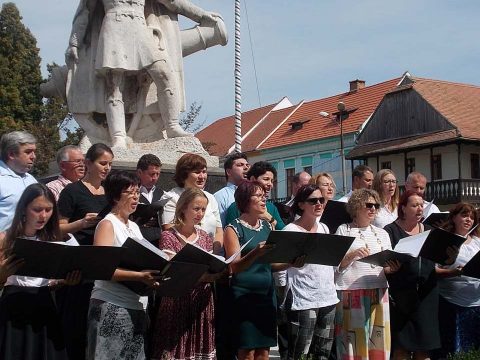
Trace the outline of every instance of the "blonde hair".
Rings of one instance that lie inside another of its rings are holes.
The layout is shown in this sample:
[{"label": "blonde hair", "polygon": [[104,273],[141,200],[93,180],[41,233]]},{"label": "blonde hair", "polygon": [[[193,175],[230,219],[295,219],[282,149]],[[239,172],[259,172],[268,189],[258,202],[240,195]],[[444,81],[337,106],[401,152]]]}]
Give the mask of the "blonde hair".
[{"label": "blonde hair", "polygon": [[360,189],[354,190],[348,202],[346,207],[349,214],[351,218],[355,220],[358,210],[364,207],[369,198],[374,198],[376,203],[380,203],[379,194],[375,190],[362,188]]},{"label": "blonde hair", "polygon": [[[396,175],[392,170],[388,169],[383,169],[378,171],[373,180],[372,189],[376,191],[380,198],[380,202],[382,206],[385,206],[386,200],[385,202],[385,197],[383,191],[383,180],[388,174],[393,175],[396,180]],[[395,210],[398,206],[399,200],[399,187],[397,182],[394,194],[392,196],[390,203],[391,207],[391,211]]]},{"label": "blonde hair", "polygon": [[332,183],[332,185],[336,190],[336,185],[334,180],[332,176],[329,173],[325,172],[321,172],[311,177],[310,181],[309,179],[309,184],[320,186],[320,179],[321,177],[325,177],[329,179]]},{"label": "blonde hair", "polygon": [[174,226],[182,226],[185,224],[185,220],[184,213],[189,204],[197,197],[204,197],[207,201],[208,205],[208,199],[204,192],[198,188],[187,188],[181,195],[177,202],[176,207],[174,219]]}]

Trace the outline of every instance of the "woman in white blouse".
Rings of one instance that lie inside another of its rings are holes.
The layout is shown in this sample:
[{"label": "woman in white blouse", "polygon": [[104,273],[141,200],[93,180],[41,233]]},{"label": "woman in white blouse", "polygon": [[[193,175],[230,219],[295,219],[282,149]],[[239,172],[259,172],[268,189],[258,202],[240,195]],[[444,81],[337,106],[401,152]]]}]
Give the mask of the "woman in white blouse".
[{"label": "woman in white blouse", "polygon": [[167,198],[170,200],[166,203],[162,217],[162,229],[166,230],[172,227],[174,218],[177,201],[186,188],[197,188],[202,189],[208,199],[208,203],[205,215],[199,227],[214,239],[214,253],[218,253],[223,245],[223,230],[217,201],[213,195],[207,191],[203,190],[206,184],[207,178],[207,167],[206,160],[201,156],[196,154],[188,153],[182,156],[177,162],[175,171],[174,180],[178,186],[165,193],[162,198]]},{"label": "woman in white blouse", "polygon": [[372,188],[379,194],[380,200],[380,208],[377,213],[373,224],[378,227],[381,228],[395,221],[398,216],[397,209],[398,211],[399,193],[398,181],[393,171],[389,169],[383,169],[378,172],[374,178]]},{"label": "woman in white blouse", "polygon": [[338,268],[336,275],[336,285],[340,302],[337,307],[336,322],[336,343],[338,359],[353,358],[361,360],[376,359],[383,359],[388,360],[390,356],[390,335],[388,286],[385,273],[392,273],[398,270],[400,264],[396,262],[391,262],[384,268],[366,263],[356,261],[364,257],[384,250],[391,249],[390,239],[386,231],[371,224],[379,207],[379,195],[372,189],[360,189],[354,191],[347,204],[347,209],[354,222],[348,224],[342,224],[335,234],[355,237],[354,241]]},{"label": "woman in white blouse", "polygon": [[[299,359],[305,355],[317,359],[328,359],[331,351],[334,333],[335,306],[338,302],[334,279],[334,267],[312,264],[307,264],[299,268],[292,267],[286,270],[286,297],[283,305],[286,311],[289,329],[288,334],[288,359]],[[316,185],[310,184],[301,187],[297,192],[291,209],[299,218],[285,227],[282,231],[290,231],[316,233],[329,233],[328,227],[317,220],[322,214],[326,200],[323,196],[320,188]]]},{"label": "woman in white blouse", "polygon": [[480,250],[480,239],[478,235],[478,226],[473,235],[467,235],[478,222],[478,214],[472,205],[465,203],[460,203],[451,209],[447,222],[444,229],[467,238],[461,246],[455,262],[449,266],[437,267],[437,276],[441,278],[438,283],[440,292],[439,311],[440,332],[442,344],[442,355],[446,357],[447,353],[464,352],[480,348],[480,333],[479,329],[480,315],[480,279],[474,278],[462,275],[462,269]]}]

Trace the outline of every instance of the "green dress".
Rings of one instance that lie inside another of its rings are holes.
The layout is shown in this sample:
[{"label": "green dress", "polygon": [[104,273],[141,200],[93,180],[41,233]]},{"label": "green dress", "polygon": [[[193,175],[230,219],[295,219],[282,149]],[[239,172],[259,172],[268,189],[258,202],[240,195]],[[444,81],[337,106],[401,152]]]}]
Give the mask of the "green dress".
[{"label": "green dress", "polygon": [[[231,289],[233,297],[233,305],[232,309],[234,340],[237,349],[246,349],[267,348],[277,346],[276,317],[276,300],[272,273],[270,264],[255,263],[246,270],[233,276],[231,283]],[[242,250],[242,257],[256,247],[258,243],[267,239],[271,229],[267,221],[260,220],[260,225],[256,228],[251,227],[237,218],[228,225],[236,232],[241,246],[246,242],[251,239],[250,243]]]}]

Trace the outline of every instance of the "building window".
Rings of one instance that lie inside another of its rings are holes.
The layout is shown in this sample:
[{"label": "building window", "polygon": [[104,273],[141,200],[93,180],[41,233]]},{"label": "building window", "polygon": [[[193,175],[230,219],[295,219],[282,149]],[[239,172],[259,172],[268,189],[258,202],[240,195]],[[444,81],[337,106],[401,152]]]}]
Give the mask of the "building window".
[{"label": "building window", "polygon": [[437,155],[433,155],[432,158],[432,180],[438,180],[442,179],[442,172],[441,155],[439,154]]},{"label": "building window", "polygon": [[285,169],[285,174],[287,190],[287,197],[290,197],[292,194],[292,184],[293,178],[295,174],[295,168]]},{"label": "building window", "polygon": [[415,158],[407,158],[406,164],[407,174],[409,174],[415,171]]},{"label": "building window", "polygon": [[273,182],[273,184],[272,188],[270,192],[270,199],[277,199],[278,195],[278,183],[276,177]]},{"label": "building window", "polygon": [[312,166],[305,166],[304,169],[304,171],[311,175],[312,175]]},{"label": "building window", "polygon": [[480,155],[478,154],[470,154],[471,162],[471,177],[472,179],[476,179],[480,178]]},{"label": "building window", "polygon": [[381,162],[381,169],[391,169],[391,161],[384,161],[386,162]]}]

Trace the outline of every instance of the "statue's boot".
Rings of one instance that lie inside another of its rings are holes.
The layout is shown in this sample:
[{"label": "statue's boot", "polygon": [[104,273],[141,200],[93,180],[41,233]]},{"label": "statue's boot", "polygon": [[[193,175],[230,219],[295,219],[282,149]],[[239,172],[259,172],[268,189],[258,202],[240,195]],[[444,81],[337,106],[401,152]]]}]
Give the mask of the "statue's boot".
[{"label": "statue's boot", "polygon": [[226,46],[228,38],[226,27],[224,22],[221,18],[217,18],[217,21],[214,26],[209,27],[200,25],[190,29],[182,30],[181,32],[182,54],[185,57],[201,50],[218,45]]},{"label": "statue's boot", "polygon": [[161,116],[163,120],[166,133],[168,138],[181,137],[189,136],[193,136],[193,134],[186,131],[179,125],[179,115],[180,111],[178,107],[178,102],[174,97],[172,91],[168,88],[164,90],[163,95],[159,92],[157,87],[160,96],[158,96],[158,103]]},{"label": "statue's boot", "polygon": [[112,147],[122,148],[126,148],[127,146],[126,136],[125,121],[124,104],[122,100],[117,99],[113,100],[109,100],[106,105],[106,114],[109,131],[110,134]]}]

